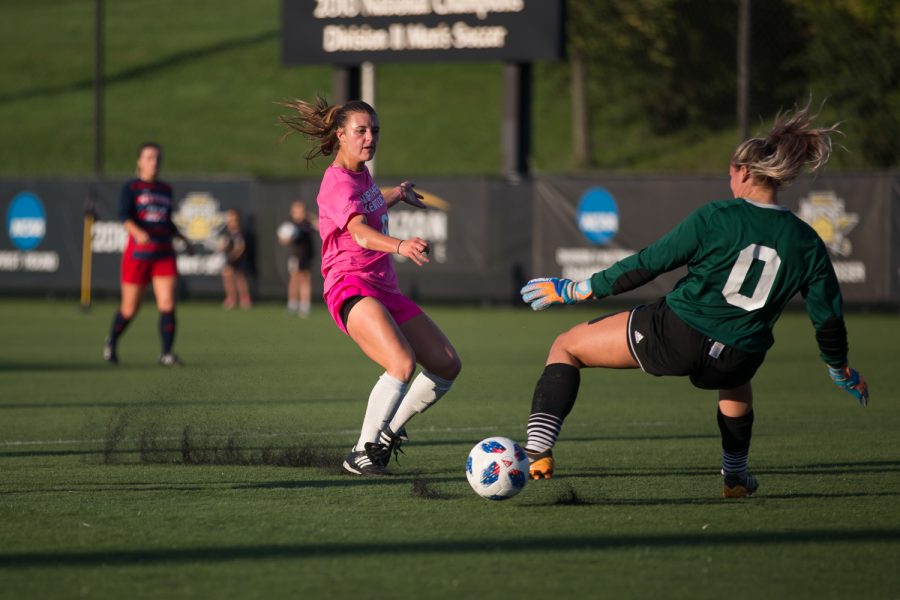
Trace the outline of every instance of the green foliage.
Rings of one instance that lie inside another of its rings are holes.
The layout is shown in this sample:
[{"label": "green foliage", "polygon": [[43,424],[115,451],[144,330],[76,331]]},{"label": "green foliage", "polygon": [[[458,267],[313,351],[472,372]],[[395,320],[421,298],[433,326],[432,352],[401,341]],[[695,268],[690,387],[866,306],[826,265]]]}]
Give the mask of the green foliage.
[{"label": "green foliage", "polygon": [[796,0],[798,11],[806,20],[809,42],[807,58],[812,90],[816,97],[828,99],[826,114],[843,122],[842,131],[847,135],[843,144],[850,152],[835,154],[839,164],[856,167],[896,167],[900,162],[900,74],[900,5],[890,0],[843,0],[831,2],[819,2],[815,0]]},{"label": "green foliage", "polygon": [[[735,122],[738,0],[586,0],[570,3],[570,51],[587,62],[596,139],[622,139],[623,135],[596,135],[614,127],[624,130],[646,128],[645,137],[695,139],[729,130]],[[850,158],[836,155],[835,166],[894,167],[900,159],[900,146],[895,142],[900,134],[900,48],[898,44],[900,9],[890,0],[849,0],[825,3],[814,0],[778,0],[751,3],[750,115],[766,127],[776,112],[807,101],[828,99],[826,115],[845,121]],[[623,165],[603,155],[598,164],[615,168]]]},{"label": "green foliage", "polygon": [[[705,131],[726,128],[735,123],[737,2],[666,0],[631,2],[620,0],[595,0],[571,4],[572,24],[571,48],[585,57],[592,72],[592,98],[596,106],[601,107],[611,102],[631,102],[630,120],[645,119],[656,135],[695,129]],[[794,31],[795,18],[782,2],[753,3],[752,26],[753,52],[753,97],[758,114],[766,114],[803,89],[802,73],[795,62],[783,58],[794,54],[801,41]]]}]

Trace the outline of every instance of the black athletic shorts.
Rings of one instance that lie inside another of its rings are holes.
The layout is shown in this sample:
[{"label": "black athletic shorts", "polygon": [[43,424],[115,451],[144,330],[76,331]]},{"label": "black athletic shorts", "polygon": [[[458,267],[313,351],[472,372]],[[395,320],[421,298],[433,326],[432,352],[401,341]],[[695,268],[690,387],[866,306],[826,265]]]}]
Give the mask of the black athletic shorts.
[{"label": "black athletic shorts", "polygon": [[346,328],[350,310],[360,301],[365,297],[361,295],[355,295],[347,298],[342,304],[339,313],[342,322],[345,328]]},{"label": "black athletic shorts", "polygon": [[302,252],[298,252],[288,258],[288,272],[306,271],[310,270],[312,262],[312,257],[311,253]]},{"label": "black athletic shorts", "polygon": [[723,344],[706,336],[689,326],[668,307],[665,297],[652,304],[638,306],[631,311],[627,327],[629,346],[632,355],[644,371],[655,376],[689,376],[694,386],[703,389],[732,389],[750,381],[764,360],[765,353],[750,353]]}]

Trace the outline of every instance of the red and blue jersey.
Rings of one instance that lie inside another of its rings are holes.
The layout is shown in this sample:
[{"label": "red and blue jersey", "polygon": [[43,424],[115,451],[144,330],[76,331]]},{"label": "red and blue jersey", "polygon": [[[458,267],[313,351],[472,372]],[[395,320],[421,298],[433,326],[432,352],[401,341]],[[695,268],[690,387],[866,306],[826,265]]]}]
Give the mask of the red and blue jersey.
[{"label": "red and blue jersey", "polygon": [[162,181],[144,181],[140,179],[133,179],[123,186],[119,201],[119,217],[122,222],[130,220],[148,233],[150,239],[147,243],[139,244],[130,235],[125,250],[138,260],[151,260],[175,256],[172,242],[176,229],[172,221],[173,197],[172,187]]}]

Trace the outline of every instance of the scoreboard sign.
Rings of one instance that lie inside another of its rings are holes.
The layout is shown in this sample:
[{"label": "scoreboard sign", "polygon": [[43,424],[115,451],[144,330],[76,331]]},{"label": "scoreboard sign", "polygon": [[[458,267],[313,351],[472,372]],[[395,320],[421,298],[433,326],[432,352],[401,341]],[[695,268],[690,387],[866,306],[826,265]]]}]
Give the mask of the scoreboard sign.
[{"label": "scoreboard sign", "polygon": [[282,62],[288,65],[311,64],[359,64],[366,61],[376,62],[490,60],[525,62],[542,59],[559,59],[564,55],[563,0],[282,0]]}]

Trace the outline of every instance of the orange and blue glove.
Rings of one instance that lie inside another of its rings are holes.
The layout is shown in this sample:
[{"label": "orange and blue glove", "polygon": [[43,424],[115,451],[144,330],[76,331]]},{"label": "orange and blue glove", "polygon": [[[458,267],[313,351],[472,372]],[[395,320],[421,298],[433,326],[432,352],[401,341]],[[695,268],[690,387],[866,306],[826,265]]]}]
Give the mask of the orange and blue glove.
[{"label": "orange and blue glove", "polygon": [[829,367],[829,374],[836,385],[854,397],[863,408],[867,406],[869,397],[867,383],[857,371],[849,367],[849,365],[845,365],[840,368]]},{"label": "orange and blue glove", "polygon": [[557,278],[539,278],[530,280],[520,291],[523,301],[531,305],[532,309],[536,311],[544,309],[553,304],[573,304],[585,301],[593,297],[593,293],[589,279],[583,281],[575,282],[569,279]]}]

